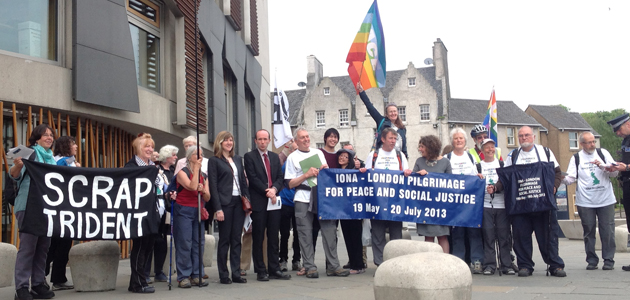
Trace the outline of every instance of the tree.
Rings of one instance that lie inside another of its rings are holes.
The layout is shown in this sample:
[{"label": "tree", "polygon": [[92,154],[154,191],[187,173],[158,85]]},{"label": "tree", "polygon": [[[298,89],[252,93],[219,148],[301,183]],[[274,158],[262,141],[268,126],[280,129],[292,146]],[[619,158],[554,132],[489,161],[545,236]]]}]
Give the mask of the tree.
[{"label": "tree", "polygon": [[621,158],[620,148],[622,139],[613,132],[610,125],[606,122],[627,112],[623,109],[616,109],[610,112],[604,111],[600,111],[593,113],[582,113],[581,115],[597,133],[601,134],[600,143],[600,147],[609,151],[615,160],[620,160]]}]

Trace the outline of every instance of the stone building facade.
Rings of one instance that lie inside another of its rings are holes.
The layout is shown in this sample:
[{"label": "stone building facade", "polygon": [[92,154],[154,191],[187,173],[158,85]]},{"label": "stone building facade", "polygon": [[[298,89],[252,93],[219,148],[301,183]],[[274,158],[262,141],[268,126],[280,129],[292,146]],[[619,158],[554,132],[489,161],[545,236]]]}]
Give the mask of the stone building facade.
[{"label": "stone building facade", "polygon": [[[432,64],[427,67],[417,68],[411,61],[406,69],[387,72],[387,86],[383,88],[373,88],[365,91],[374,105],[382,114],[388,102],[394,102],[399,108],[399,113],[407,129],[407,149],[411,166],[420,155],[416,147],[420,137],[426,135],[437,135],[445,146],[449,141],[449,131],[456,126],[463,127],[468,133],[474,125],[482,122],[485,116],[488,100],[452,99],[450,93],[447,50],[442,41],[438,39],[434,42]],[[336,128],[340,133],[340,146],[348,142],[354,145],[360,158],[365,159],[370,151],[377,125],[356,93],[349,76],[323,77],[323,65],[313,56],[308,56],[307,61],[307,84],[305,89],[285,91],[290,101],[290,115],[292,127],[303,126],[310,131],[312,147],[323,147],[323,134],[330,127]],[[510,149],[519,146],[515,131],[509,132],[511,142],[517,141],[509,147],[501,143],[508,140],[508,128],[516,128],[523,125],[532,126],[536,132],[545,129],[535,120],[526,114],[511,101],[498,101],[499,127],[499,146],[508,148],[501,155],[505,157]],[[474,147],[473,141],[469,138],[468,147]]]}]

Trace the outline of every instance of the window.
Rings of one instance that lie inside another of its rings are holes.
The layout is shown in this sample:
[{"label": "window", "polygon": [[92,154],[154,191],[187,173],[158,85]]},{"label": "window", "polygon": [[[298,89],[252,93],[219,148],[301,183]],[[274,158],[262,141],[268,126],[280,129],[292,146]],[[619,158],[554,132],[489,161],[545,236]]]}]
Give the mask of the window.
[{"label": "window", "polygon": [[570,149],[578,149],[578,133],[576,132],[569,132],[569,145]]},{"label": "window", "polygon": [[430,105],[428,104],[424,104],[420,105],[420,121],[430,121]]},{"label": "window", "polygon": [[160,91],[160,48],[160,6],[148,0],[128,0],[128,4],[127,8],[128,12],[133,50],[136,68],[137,81],[138,85],[159,93]]},{"label": "window", "polygon": [[403,122],[406,122],[406,107],[404,106],[398,106],[398,115]]},{"label": "window", "polygon": [[506,127],[507,137],[507,145],[510,146],[515,146],[515,131],[516,131],[514,127],[508,127],[507,129]]},{"label": "window", "polygon": [[328,87],[324,87],[324,95],[330,95],[330,88]]},{"label": "window", "polygon": [[348,109],[342,109],[340,110],[339,111],[339,127],[348,127],[349,125],[349,118]]},{"label": "window", "polygon": [[412,78],[408,78],[408,87],[415,87],[416,85],[416,78],[414,77]]},{"label": "window", "polygon": [[0,51],[6,51],[30,57],[37,58],[44,60],[57,61],[58,43],[58,0],[25,1],[5,0],[0,0],[0,43]]},{"label": "window", "polygon": [[316,143],[316,147],[317,149],[321,149],[324,148],[325,144],[323,143]]},{"label": "window", "polygon": [[325,126],[325,111],[316,111],[316,128],[324,128]]}]

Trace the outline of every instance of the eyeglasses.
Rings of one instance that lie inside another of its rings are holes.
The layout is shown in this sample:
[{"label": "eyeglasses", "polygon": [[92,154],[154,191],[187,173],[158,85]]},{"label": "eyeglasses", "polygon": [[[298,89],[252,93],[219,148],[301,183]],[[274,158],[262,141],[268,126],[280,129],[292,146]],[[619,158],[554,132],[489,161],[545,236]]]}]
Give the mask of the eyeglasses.
[{"label": "eyeglasses", "polygon": [[594,141],[590,141],[586,142],[581,142],[581,144],[589,145],[590,144],[596,144],[596,142]]},{"label": "eyeglasses", "polygon": [[519,133],[518,138],[527,138],[533,136],[533,134],[520,134]]}]

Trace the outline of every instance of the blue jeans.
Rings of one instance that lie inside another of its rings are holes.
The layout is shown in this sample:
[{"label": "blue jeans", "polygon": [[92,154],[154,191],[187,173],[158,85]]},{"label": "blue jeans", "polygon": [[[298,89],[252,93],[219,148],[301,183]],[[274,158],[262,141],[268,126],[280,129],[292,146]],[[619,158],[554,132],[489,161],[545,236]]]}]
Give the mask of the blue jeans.
[{"label": "blue jeans", "polygon": [[[174,241],[176,252],[177,280],[179,281],[191,277],[195,278],[199,277],[199,260],[200,256],[199,249],[199,232],[198,211],[198,207],[190,207],[184,206],[174,203],[173,226]],[[201,243],[202,254],[205,242],[205,236],[202,236]],[[204,275],[202,267],[201,276]]]},{"label": "blue jeans", "polygon": [[483,264],[484,253],[483,250],[483,243],[482,232],[481,228],[458,227],[454,227],[451,232],[452,241],[453,247],[452,254],[456,256],[465,261],[466,252],[465,244],[466,238],[469,242],[470,250],[470,255],[471,263],[478,261]]}]

